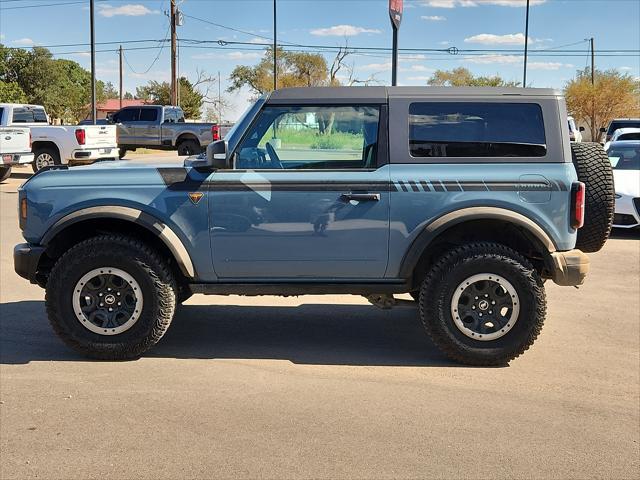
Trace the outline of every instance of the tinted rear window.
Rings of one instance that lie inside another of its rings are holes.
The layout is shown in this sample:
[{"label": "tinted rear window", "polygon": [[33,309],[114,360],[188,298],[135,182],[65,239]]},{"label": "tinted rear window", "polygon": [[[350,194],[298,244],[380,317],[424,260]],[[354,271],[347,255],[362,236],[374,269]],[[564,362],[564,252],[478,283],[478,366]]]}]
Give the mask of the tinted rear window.
[{"label": "tinted rear window", "polygon": [[547,155],[542,110],[538,104],[513,103],[449,102],[429,102],[427,103],[412,103],[409,108],[409,134],[410,152],[413,157],[539,157]]},{"label": "tinted rear window", "polygon": [[128,109],[124,109],[117,113],[113,117],[115,122],[134,122],[138,120],[140,109],[134,108],[130,108]]},{"label": "tinted rear window", "polygon": [[157,121],[158,115],[158,109],[152,108],[154,109],[144,108],[142,109],[141,110],[140,117],[140,121],[145,122],[153,122]]},{"label": "tinted rear window", "polygon": [[34,108],[18,107],[13,110],[13,116],[12,123],[48,123],[48,121],[44,109],[40,108]]},{"label": "tinted rear window", "polygon": [[2,124],[2,121],[4,112],[4,108],[0,107],[0,124]]}]

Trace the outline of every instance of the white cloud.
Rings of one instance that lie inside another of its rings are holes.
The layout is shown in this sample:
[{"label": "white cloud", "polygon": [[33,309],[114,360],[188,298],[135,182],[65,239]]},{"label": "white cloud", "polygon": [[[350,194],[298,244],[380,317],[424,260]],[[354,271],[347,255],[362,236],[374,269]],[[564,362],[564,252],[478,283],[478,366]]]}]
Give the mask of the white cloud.
[{"label": "white cloud", "polygon": [[247,42],[249,43],[256,44],[260,44],[269,43],[269,41],[263,38],[255,37],[254,37]]},{"label": "white cloud", "polygon": [[450,44],[450,42],[448,41],[441,41],[437,43],[440,45],[441,45],[445,46]]},{"label": "white cloud", "polygon": [[91,56],[89,52],[78,52],[71,55],[81,57],[89,57]]},{"label": "white cloud", "polygon": [[430,71],[434,70],[432,69],[420,64],[415,64],[407,67],[400,68],[401,71],[406,72],[424,72]]},{"label": "white cloud", "polygon": [[463,60],[471,63],[482,64],[492,64],[497,63],[506,64],[523,63],[523,58],[515,55],[506,55],[488,54],[486,55],[470,56],[466,56]]},{"label": "white cloud", "polygon": [[572,68],[576,67],[572,64],[566,64],[558,62],[527,62],[527,68],[531,70],[549,70],[553,71],[558,70],[562,68]]},{"label": "white cloud", "polygon": [[258,59],[262,57],[262,53],[254,52],[231,52],[226,54],[226,58],[233,60],[249,60]]},{"label": "white cloud", "polygon": [[445,21],[446,19],[446,17],[437,15],[430,16],[424,15],[420,17],[422,20],[429,21]]},{"label": "white cloud", "polygon": [[389,71],[392,67],[392,63],[391,62],[387,62],[385,63],[373,63],[360,66],[358,69],[363,70]]},{"label": "white cloud", "polygon": [[253,60],[261,58],[263,54],[259,52],[232,52],[224,53],[212,52],[208,52],[210,53],[196,54],[191,56],[192,59],[199,60],[222,59],[238,61]]},{"label": "white cloud", "polygon": [[[511,7],[522,7],[526,6],[526,0],[428,0],[420,3],[421,5],[427,7],[452,9],[458,6],[463,7],[475,7],[483,5],[489,5]],[[530,0],[530,6],[540,5],[546,2],[548,0]]]},{"label": "white cloud", "polygon": [[129,4],[118,6],[114,6],[107,4],[98,4],[98,14],[105,17],[124,16],[141,16],[153,14],[160,14],[159,10],[151,10],[147,7],[141,4]]},{"label": "white cloud", "polygon": [[406,80],[412,81],[425,82],[431,78],[428,76],[411,76],[406,78],[408,79]]},{"label": "white cloud", "polygon": [[355,36],[364,33],[369,33],[378,34],[382,32],[377,29],[371,29],[349,25],[337,25],[326,28],[322,28],[314,29],[310,31],[311,34],[317,36]]},{"label": "white cloud", "polygon": [[16,45],[25,46],[32,46],[36,43],[30,38],[25,38],[27,37],[12,41],[12,44]]},{"label": "white cloud", "polygon": [[623,66],[619,67],[619,70],[625,71],[629,71],[633,70],[633,68],[628,66]]},{"label": "white cloud", "polygon": [[400,57],[400,62],[405,62],[419,60],[424,60],[426,59],[426,55],[422,54],[402,54]]},{"label": "white cloud", "polygon": [[[465,43],[472,43],[488,45],[524,45],[525,41],[525,37],[523,33],[499,35],[483,33],[463,39]],[[541,42],[543,40],[535,39],[529,37],[529,44]]]},{"label": "white cloud", "polygon": [[5,36],[5,35],[0,33],[0,40],[4,40]]}]

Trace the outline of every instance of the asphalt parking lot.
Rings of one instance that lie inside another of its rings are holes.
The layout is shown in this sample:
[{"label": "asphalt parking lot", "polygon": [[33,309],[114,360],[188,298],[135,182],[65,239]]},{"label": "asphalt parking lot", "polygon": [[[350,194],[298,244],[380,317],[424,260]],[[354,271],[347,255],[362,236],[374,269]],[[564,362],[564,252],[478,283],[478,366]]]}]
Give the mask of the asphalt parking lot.
[{"label": "asphalt parking lot", "polygon": [[45,316],[44,292],[13,273],[12,248],[22,240],[17,223],[16,189],[28,176],[27,169],[19,169],[0,189],[0,478],[309,478],[637,478],[640,474],[640,234],[616,233],[601,252],[591,256],[593,270],[580,290],[547,283],[548,317],[541,336],[531,350],[505,368],[468,368],[449,362],[424,336],[414,307],[406,306],[382,312],[356,296],[262,297],[257,298],[193,296],[177,315],[167,335],[153,351],[135,362],[91,362],[70,351],[54,336]]}]

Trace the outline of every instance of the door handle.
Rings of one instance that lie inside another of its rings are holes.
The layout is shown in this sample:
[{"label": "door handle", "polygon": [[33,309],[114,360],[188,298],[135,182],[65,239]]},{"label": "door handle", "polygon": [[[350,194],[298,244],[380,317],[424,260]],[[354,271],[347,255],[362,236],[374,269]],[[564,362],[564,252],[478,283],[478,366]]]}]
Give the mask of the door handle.
[{"label": "door handle", "polygon": [[351,201],[357,201],[361,202],[370,201],[380,201],[380,193],[343,193],[340,197],[341,200],[346,202]]}]

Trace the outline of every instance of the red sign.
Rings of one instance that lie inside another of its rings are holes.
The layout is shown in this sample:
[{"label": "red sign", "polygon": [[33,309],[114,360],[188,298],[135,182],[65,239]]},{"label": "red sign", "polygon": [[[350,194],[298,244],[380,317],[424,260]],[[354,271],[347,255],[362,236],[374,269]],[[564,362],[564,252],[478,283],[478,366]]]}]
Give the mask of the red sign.
[{"label": "red sign", "polygon": [[400,25],[402,19],[403,11],[403,0],[389,0],[389,14],[392,22],[395,28],[398,29]]}]

